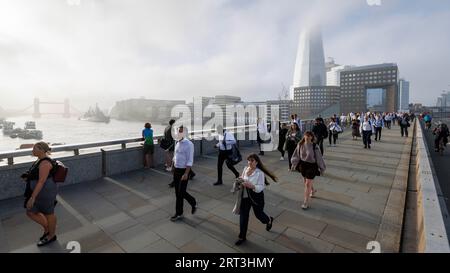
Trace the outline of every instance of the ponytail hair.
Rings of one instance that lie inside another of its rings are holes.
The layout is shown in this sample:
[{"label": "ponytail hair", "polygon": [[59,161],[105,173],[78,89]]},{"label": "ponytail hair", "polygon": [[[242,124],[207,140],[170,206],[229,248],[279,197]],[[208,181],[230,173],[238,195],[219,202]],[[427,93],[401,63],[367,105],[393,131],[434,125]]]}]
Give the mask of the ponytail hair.
[{"label": "ponytail hair", "polygon": [[48,155],[50,155],[51,151],[51,149],[49,145],[47,144],[49,143],[43,142],[42,141],[40,142],[35,143],[34,147]]}]

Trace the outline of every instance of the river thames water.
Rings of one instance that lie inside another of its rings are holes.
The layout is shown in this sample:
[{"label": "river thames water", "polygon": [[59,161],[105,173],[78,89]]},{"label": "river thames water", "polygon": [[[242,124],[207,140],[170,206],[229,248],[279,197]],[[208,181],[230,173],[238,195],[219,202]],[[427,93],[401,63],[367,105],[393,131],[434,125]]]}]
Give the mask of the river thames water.
[{"label": "river thames water", "polygon": [[[140,137],[145,122],[140,122],[120,121],[111,119],[110,123],[99,123],[79,120],[75,117],[69,118],[65,118],[58,116],[45,116],[41,118],[33,118],[30,116],[19,116],[5,119],[16,123],[14,128],[24,128],[26,121],[35,121],[37,129],[43,132],[43,141],[51,143],[56,143],[75,144],[79,143],[103,141],[118,139]],[[14,139],[3,135],[3,130],[0,128],[0,151],[7,151],[16,150],[22,144],[29,144],[37,142],[39,140],[28,140],[16,138]],[[154,134],[162,134],[166,125],[153,123],[152,126],[154,130]]]}]

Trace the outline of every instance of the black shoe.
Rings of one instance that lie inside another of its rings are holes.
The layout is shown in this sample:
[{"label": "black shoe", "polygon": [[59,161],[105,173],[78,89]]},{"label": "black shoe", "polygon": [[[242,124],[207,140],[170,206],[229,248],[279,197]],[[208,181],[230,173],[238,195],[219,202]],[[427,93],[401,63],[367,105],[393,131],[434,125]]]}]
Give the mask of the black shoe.
[{"label": "black shoe", "polygon": [[367,145],[366,146],[365,144],[364,149],[367,149]]},{"label": "black shoe", "polygon": [[257,155],[264,155],[264,152],[261,152]]},{"label": "black shoe", "polygon": [[274,218],[272,217],[270,217],[270,221],[266,226],[266,230],[269,231],[271,230]]},{"label": "black shoe", "polygon": [[212,185],[215,185],[213,186],[221,185],[224,183],[220,181],[218,181]]},{"label": "black shoe", "polygon": [[46,238],[49,234],[49,232],[45,232],[39,239],[39,241],[41,241]]},{"label": "black shoe", "polygon": [[175,215],[171,217],[170,220],[174,222],[179,220],[182,219],[182,215]]},{"label": "black shoe", "polygon": [[371,149],[371,147],[372,146],[368,145],[368,149]]},{"label": "black shoe", "polygon": [[245,239],[239,239],[239,240],[235,242],[236,247],[237,246],[240,246],[242,244],[247,240]]},{"label": "black shoe", "polygon": [[197,204],[194,206],[192,206],[192,209],[191,213],[194,214],[196,213],[197,208]]},{"label": "black shoe", "polygon": [[174,182],[172,182],[168,184],[170,188],[173,188],[174,186]]},{"label": "black shoe", "polygon": [[41,247],[49,244],[56,241],[57,240],[57,236],[56,235],[52,237],[54,238],[48,239],[50,238],[46,237],[38,242],[37,245],[39,247]]}]

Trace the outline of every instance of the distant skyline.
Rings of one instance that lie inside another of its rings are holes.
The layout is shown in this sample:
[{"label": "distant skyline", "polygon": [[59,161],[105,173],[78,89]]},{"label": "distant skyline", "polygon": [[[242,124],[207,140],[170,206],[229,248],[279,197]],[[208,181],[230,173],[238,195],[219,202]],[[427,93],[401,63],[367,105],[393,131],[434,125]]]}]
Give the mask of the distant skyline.
[{"label": "distant skyline", "polygon": [[5,109],[25,107],[32,104],[33,97],[38,96],[46,100],[62,100],[67,97],[71,98],[73,105],[83,108],[98,102],[102,108],[112,107],[115,101],[130,98],[174,99],[191,100],[193,96],[236,95],[247,101],[276,99],[284,86],[289,87],[293,77],[300,32],[306,24],[321,23],[325,58],[332,57],[341,65],[364,65],[394,62],[398,64],[401,77],[411,82],[410,101],[433,105],[443,90],[449,90],[450,44],[450,1],[430,0],[396,0],[382,1],[380,6],[369,6],[366,0],[337,1],[333,0],[304,1],[298,0],[191,0],[187,1],[175,0],[156,1],[148,0],[80,0],[78,5],[69,5],[75,1],[39,0],[0,0],[0,106]]}]

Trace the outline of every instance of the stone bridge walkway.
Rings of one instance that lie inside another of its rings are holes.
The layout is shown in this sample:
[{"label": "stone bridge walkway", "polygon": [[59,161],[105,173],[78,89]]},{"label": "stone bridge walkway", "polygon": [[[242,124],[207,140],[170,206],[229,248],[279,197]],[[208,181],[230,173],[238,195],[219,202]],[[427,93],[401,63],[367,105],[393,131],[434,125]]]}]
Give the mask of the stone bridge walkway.
[{"label": "stone bridge walkway", "polygon": [[[260,224],[251,213],[247,242],[239,247],[234,246],[239,230],[239,218],[231,213],[235,198],[230,192],[233,179],[231,172],[224,166],[224,186],[211,186],[216,180],[216,155],[196,158],[194,166],[197,176],[190,183],[188,190],[200,202],[197,214],[191,215],[186,201],[185,218],[173,224],[169,219],[174,212],[175,201],[173,189],[167,188],[172,176],[160,170],[143,170],[61,188],[56,211],[58,218],[58,242],[40,249],[35,246],[36,240],[42,233],[39,227],[25,216],[21,198],[0,201],[0,252],[67,252],[66,247],[68,241],[79,241],[82,252],[280,252],[370,252],[366,248],[368,241],[379,240],[382,252],[397,252],[399,248],[411,144],[412,138],[401,138],[399,128],[394,126],[392,130],[384,129],[382,142],[374,142],[371,150],[363,149],[362,141],[353,141],[348,130],[340,136],[337,147],[326,147],[325,156],[327,171],[324,176],[316,179],[315,187],[318,191],[310,209],[304,212],[300,207],[303,197],[303,185],[300,181],[300,173],[288,172],[288,161],[280,161],[278,152],[267,153],[263,158],[264,163],[278,175],[280,182],[271,184],[266,190],[266,212],[275,218],[272,232],[267,232],[264,225]],[[257,150],[256,146],[241,150],[244,156]],[[245,162],[240,163],[238,169],[242,172]]]}]

